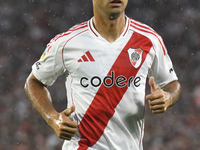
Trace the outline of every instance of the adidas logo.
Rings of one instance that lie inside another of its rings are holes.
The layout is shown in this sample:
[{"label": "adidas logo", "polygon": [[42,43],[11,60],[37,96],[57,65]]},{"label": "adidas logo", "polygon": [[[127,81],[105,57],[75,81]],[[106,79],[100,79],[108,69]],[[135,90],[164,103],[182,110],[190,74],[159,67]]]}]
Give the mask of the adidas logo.
[{"label": "adidas logo", "polygon": [[90,62],[88,61],[93,62],[95,61],[90,52],[88,51],[82,56],[81,57],[78,61],[79,62]]}]

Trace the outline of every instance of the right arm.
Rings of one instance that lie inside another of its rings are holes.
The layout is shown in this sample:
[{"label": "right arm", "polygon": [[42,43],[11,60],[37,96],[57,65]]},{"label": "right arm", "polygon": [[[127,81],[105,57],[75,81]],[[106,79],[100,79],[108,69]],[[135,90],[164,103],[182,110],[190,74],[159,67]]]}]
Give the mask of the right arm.
[{"label": "right arm", "polygon": [[33,106],[41,115],[45,120],[54,130],[58,136],[59,137],[63,139],[69,140],[74,136],[77,131],[78,124],[74,121],[72,121],[69,119],[72,112],[73,113],[75,110],[75,106],[73,105],[72,104],[71,108],[65,109],[63,112],[59,113],[54,109],[52,102],[51,96],[48,90],[46,85],[45,85],[41,82],[31,73],[27,79],[24,88],[27,95]]}]

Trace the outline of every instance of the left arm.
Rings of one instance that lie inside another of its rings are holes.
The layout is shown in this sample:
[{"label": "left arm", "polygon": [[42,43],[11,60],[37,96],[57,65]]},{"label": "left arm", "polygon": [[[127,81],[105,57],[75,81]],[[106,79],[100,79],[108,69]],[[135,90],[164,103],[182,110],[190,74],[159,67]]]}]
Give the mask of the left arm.
[{"label": "left arm", "polygon": [[148,99],[150,109],[151,109],[154,114],[161,113],[165,112],[169,106],[170,106],[174,105],[177,101],[179,97],[181,89],[180,83],[177,81],[173,81],[166,85],[162,88],[160,88],[155,84],[154,79],[153,77],[150,77],[149,82],[149,84],[151,88],[151,94],[148,95],[147,94],[146,99]]}]

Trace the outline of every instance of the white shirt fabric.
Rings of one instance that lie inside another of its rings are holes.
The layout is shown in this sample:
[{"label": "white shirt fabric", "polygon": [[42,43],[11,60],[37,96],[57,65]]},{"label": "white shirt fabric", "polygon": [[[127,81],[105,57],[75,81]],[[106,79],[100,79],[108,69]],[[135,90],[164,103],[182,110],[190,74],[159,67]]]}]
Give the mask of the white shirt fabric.
[{"label": "white shirt fabric", "polygon": [[63,145],[63,150],[143,150],[142,142],[144,131],[145,92],[146,86],[146,80],[148,76],[153,76],[157,85],[161,87],[177,79],[173,66],[161,37],[152,29],[146,25],[126,17],[126,25],[124,30],[120,37],[111,44],[106,40],[97,32],[92,23],[93,18],[88,21],[73,27],[68,31],[57,36],[51,40],[42,56],[32,67],[32,71],[36,78],[46,85],[52,85],[61,74],[66,73],[66,84],[68,103],[68,109],[73,103],[75,106],[75,111],[71,116],[71,120],[77,121],[79,130],[75,137],[70,141],[65,141]]}]

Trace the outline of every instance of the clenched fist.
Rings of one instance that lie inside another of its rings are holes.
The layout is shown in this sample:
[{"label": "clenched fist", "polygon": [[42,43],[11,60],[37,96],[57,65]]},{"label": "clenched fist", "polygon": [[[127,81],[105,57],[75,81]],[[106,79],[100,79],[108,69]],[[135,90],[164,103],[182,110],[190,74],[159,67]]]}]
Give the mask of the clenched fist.
[{"label": "clenched fist", "polygon": [[78,129],[78,123],[76,121],[72,121],[70,120],[70,116],[75,110],[75,106],[73,105],[72,104],[71,108],[65,109],[63,112],[59,113],[52,117],[51,122],[50,120],[49,125],[53,128],[56,133],[58,137],[66,140],[71,140],[72,137],[75,136],[76,133]]},{"label": "clenched fist", "polygon": [[150,77],[149,82],[149,84],[151,88],[151,94],[147,95],[146,98],[147,99],[149,103],[149,108],[153,111],[151,112],[155,114],[159,113],[162,113],[166,111],[168,107],[172,104],[172,98],[170,94],[170,93],[164,91],[155,84],[154,79],[153,77]]}]

